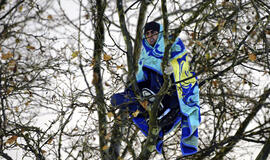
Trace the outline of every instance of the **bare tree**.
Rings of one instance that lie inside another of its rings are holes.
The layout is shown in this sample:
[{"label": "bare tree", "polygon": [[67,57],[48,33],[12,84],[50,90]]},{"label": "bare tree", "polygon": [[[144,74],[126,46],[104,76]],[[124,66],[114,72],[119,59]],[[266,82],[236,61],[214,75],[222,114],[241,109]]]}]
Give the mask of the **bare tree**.
[{"label": "bare tree", "polygon": [[[63,0],[53,2],[19,1],[5,1],[0,2],[0,50],[1,54],[0,67],[0,88],[1,106],[0,129],[0,155],[6,159],[16,159],[14,152],[22,158],[37,159],[178,159],[256,159],[264,159],[268,158],[270,130],[269,121],[269,81],[270,65],[269,61],[270,13],[270,3],[266,0],[220,0],[192,1],[158,0],[153,1],[143,0],[134,1],[76,0],[68,2]],[[179,146],[181,134],[179,127],[164,137],[163,154],[158,154],[153,148],[157,140],[156,132],[151,132],[157,129],[157,107],[163,96],[167,93],[170,86],[180,82],[171,83],[168,77],[164,76],[165,82],[157,96],[154,104],[150,107],[149,136],[144,137],[126,113],[110,105],[110,98],[113,94],[122,91],[126,86],[131,86],[139,100],[141,97],[135,79],[138,60],[140,54],[143,29],[144,24],[153,20],[160,23],[165,27],[163,32],[166,46],[162,65],[167,65],[171,45],[177,37],[181,38],[189,52],[191,68],[197,74],[200,88],[201,124],[199,130],[199,153],[189,156],[183,157]]]},{"label": "bare tree", "polygon": [[1,116],[0,120],[1,130],[1,156],[7,159],[12,159],[8,152],[11,150],[21,149],[24,151],[19,156],[28,157],[35,157],[38,159],[45,159],[43,147],[48,136],[44,130],[37,126],[35,124],[40,114],[40,110],[50,104],[50,99],[46,92],[54,93],[51,84],[54,74],[59,68],[57,60],[55,61],[53,55],[50,53],[51,47],[50,43],[53,43],[55,39],[49,36],[45,31],[46,27],[42,27],[42,23],[49,23],[52,18],[50,15],[46,15],[45,11],[49,8],[50,3],[38,4],[34,2],[26,2],[22,0],[17,2],[5,1],[1,1],[1,13],[0,17],[1,21],[1,34],[0,32],[1,42],[0,81],[1,109]]}]

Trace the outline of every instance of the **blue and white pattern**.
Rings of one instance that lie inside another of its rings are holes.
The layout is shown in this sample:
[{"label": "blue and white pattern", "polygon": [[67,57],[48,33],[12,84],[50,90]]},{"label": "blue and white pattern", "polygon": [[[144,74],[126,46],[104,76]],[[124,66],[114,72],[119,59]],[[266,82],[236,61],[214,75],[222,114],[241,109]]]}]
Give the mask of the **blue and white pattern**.
[{"label": "blue and white pattern", "polygon": [[[175,42],[172,46],[170,52],[170,62],[173,68],[173,74],[175,82],[188,78],[188,80],[176,84],[178,100],[181,113],[181,117],[176,118],[173,126],[171,130],[179,125],[181,121],[182,135],[180,144],[183,155],[190,155],[196,153],[198,150],[198,128],[201,121],[200,115],[199,98],[199,89],[197,81],[197,77],[194,77],[194,73],[189,71],[189,64],[188,59],[187,52],[183,43],[178,37]],[[144,36],[143,41],[143,46],[138,64],[138,71],[136,75],[137,82],[142,82],[148,79],[144,72],[143,68],[147,68],[154,71],[162,76],[162,70],[161,66],[162,60],[164,53],[165,48],[164,43],[163,32],[163,28],[160,24],[160,30],[158,38],[156,43],[154,47],[150,46]],[[141,130],[147,137],[148,129],[148,125],[143,118],[135,117],[134,116],[133,121]],[[162,142],[158,142],[156,147],[157,151],[161,153],[162,146]],[[161,137],[164,133],[160,133]]]}]

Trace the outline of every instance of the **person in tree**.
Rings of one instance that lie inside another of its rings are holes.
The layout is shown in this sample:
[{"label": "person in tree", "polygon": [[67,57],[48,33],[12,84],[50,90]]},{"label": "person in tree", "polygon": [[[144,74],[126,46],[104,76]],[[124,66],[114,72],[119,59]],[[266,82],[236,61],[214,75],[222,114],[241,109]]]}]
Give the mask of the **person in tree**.
[{"label": "person in tree", "polygon": [[[160,153],[162,153],[163,140],[163,136],[181,124],[182,132],[181,140],[180,144],[183,155],[190,155],[196,153],[198,149],[198,127],[200,123],[199,90],[197,80],[197,78],[194,73],[189,71],[189,65],[187,52],[181,39],[177,38],[170,49],[169,62],[169,67],[165,69],[165,74],[169,75],[174,85],[170,88],[168,92],[164,97],[159,106],[158,117],[158,124],[160,128],[159,137],[156,146],[156,150]],[[163,76],[161,64],[165,48],[164,44],[163,29],[161,24],[154,22],[148,22],[144,28],[144,34],[142,42],[142,49],[138,63],[138,70],[136,74],[136,80],[142,96],[148,100],[148,103],[153,103],[155,99],[155,95],[161,87],[163,83]],[[128,110],[132,119],[135,124],[142,132],[146,137],[148,134],[148,120],[149,116],[143,105],[138,101],[131,87],[127,87],[124,92],[114,94],[111,98],[111,104],[116,107],[119,106],[121,110]]]}]

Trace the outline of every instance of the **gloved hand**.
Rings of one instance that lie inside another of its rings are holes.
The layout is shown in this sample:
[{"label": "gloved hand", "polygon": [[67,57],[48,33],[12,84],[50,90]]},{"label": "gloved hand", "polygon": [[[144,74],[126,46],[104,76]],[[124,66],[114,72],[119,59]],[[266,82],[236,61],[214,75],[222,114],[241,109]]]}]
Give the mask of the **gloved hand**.
[{"label": "gloved hand", "polygon": [[171,75],[173,72],[173,68],[170,62],[169,62],[168,66],[165,67],[164,72],[166,75]]}]

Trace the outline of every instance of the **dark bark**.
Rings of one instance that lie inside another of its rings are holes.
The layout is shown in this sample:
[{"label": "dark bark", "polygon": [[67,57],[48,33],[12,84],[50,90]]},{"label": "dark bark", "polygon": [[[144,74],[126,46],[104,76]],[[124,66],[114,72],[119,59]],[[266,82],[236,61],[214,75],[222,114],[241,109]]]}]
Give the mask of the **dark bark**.
[{"label": "dark bark", "polygon": [[267,160],[268,155],[269,157],[270,149],[270,138],[268,138],[260,152],[257,157],[256,160]]},{"label": "dark bark", "polygon": [[103,160],[107,160],[108,156],[106,150],[104,147],[106,148],[107,142],[105,138],[106,134],[107,136],[107,130],[106,132],[107,127],[106,112],[106,108],[104,98],[104,93],[102,80],[101,69],[101,60],[103,51],[104,37],[105,32],[103,19],[104,13],[106,6],[107,5],[105,1],[99,0],[100,1],[96,1],[97,12],[96,14],[97,16],[95,20],[95,30],[94,51],[94,56],[93,77],[93,85],[95,86],[96,94],[95,98],[95,102],[97,105],[98,116],[99,122],[99,133],[100,151],[101,159]]}]

